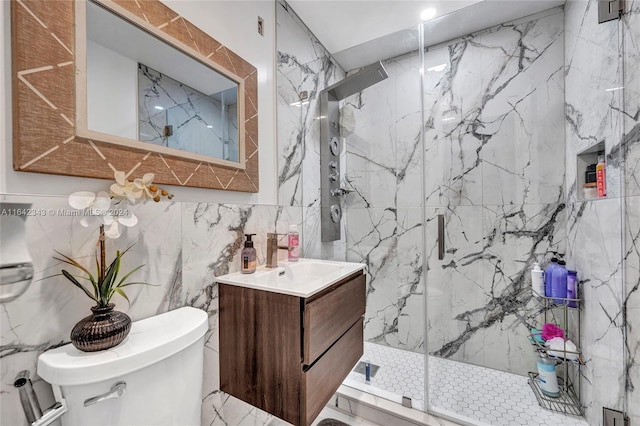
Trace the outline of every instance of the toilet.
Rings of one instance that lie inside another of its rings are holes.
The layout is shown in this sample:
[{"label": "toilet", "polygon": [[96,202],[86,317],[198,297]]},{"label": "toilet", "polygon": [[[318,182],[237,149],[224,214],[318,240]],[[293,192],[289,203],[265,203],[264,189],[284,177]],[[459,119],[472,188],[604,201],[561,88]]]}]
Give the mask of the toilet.
[{"label": "toilet", "polygon": [[189,306],[132,323],[131,332],[120,345],[104,351],[89,353],[81,352],[70,344],[44,352],[38,359],[37,374],[51,384],[57,401],[66,403],[67,411],[61,418],[62,426],[71,426],[200,425],[202,396],[204,336],[208,328],[208,315],[203,311]]}]

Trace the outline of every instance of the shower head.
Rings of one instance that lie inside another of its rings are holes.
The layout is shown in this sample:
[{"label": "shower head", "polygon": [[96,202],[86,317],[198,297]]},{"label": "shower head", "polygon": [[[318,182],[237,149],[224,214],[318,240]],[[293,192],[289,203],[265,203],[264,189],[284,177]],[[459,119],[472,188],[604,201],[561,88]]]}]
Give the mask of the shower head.
[{"label": "shower head", "polygon": [[330,94],[337,100],[342,100],[371,86],[387,78],[388,74],[380,61],[379,61],[362,68],[353,74],[341,81],[325,89]]}]

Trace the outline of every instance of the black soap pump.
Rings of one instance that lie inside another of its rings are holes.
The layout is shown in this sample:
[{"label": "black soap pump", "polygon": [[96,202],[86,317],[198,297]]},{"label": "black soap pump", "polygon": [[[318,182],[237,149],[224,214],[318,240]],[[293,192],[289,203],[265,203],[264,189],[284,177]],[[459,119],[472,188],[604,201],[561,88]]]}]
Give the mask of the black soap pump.
[{"label": "black soap pump", "polygon": [[241,273],[248,274],[256,272],[256,251],[251,237],[257,234],[245,234],[246,239],[243,250],[241,252]]}]

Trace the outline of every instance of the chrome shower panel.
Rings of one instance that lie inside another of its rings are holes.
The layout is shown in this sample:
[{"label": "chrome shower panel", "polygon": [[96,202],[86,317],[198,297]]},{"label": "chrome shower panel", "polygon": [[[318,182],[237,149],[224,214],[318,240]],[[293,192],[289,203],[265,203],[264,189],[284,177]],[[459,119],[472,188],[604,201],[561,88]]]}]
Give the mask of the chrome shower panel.
[{"label": "chrome shower panel", "polygon": [[352,190],[341,187],[340,160],[343,145],[346,141],[340,127],[340,101],[365,89],[387,78],[388,75],[381,61],[367,66],[354,73],[343,80],[327,88],[320,93],[320,143],[321,191],[321,242],[341,240],[342,198]]}]

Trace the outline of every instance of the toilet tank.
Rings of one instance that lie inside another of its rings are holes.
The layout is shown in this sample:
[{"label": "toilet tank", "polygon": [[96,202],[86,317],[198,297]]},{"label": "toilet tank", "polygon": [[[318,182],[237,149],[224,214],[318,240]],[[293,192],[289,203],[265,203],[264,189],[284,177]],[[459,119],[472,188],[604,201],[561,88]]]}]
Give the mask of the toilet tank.
[{"label": "toilet tank", "polygon": [[[54,387],[54,394],[60,393],[66,400],[68,411],[62,418],[62,426],[99,426],[200,425],[202,396],[204,337],[208,327],[208,317],[205,311],[190,307],[185,307],[132,323],[130,334],[120,345],[104,351],[89,353],[81,352],[70,344],[47,351],[38,358],[37,374]],[[86,406],[85,401],[109,392],[117,382],[126,382],[126,390],[122,396],[108,399]]]}]

